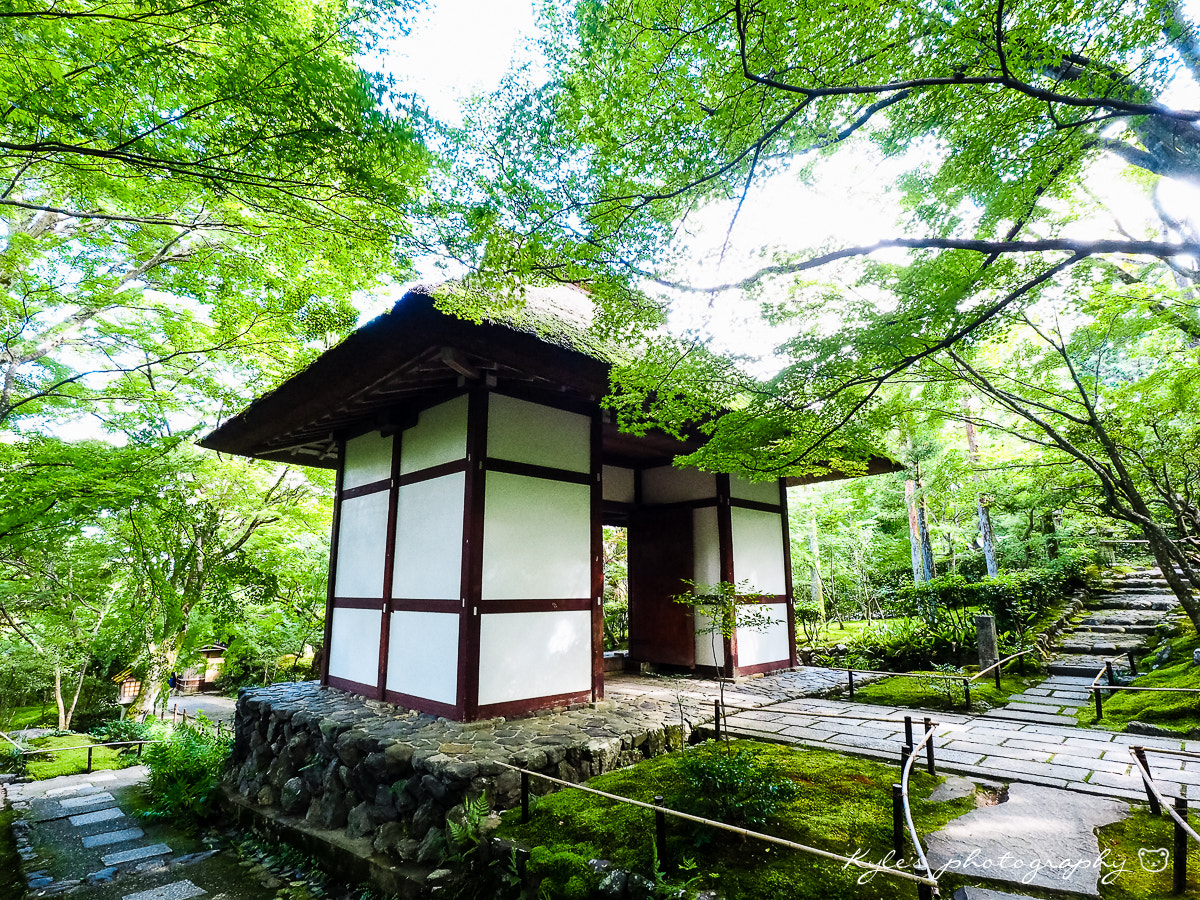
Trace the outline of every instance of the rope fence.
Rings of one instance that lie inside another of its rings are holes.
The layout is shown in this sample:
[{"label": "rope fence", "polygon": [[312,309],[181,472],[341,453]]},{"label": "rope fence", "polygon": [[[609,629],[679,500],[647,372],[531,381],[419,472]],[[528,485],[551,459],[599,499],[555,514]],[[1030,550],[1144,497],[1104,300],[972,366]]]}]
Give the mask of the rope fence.
[{"label": "rope fence", "polygon": [[1165,755],[1200,758],[1200,754],[1130,745],[1128,749],[1142,778],[1151,811],[1154,815],[1161,815],[1164,809],[1173,822],[1174,840],[1172,857],[1173,871],[1173,892],[1180,895],[1186,890],[1187,874],[1187,841],[1188,837],[1200,844],[1200,835],[1187,823],[1188,809],[1187,799],[1180,797],[1174,798],[1173,803],[1169,803],[1153,780],[1146,755],[1147,751]]}]

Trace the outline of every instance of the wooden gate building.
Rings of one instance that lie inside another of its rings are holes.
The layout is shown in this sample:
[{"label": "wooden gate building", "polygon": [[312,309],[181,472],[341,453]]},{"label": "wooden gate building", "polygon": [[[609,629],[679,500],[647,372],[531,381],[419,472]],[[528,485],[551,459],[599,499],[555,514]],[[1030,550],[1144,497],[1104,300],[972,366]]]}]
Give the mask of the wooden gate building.
[{"label": "wooden gate building", "polygon": [[[763,483],[673,466],[673,458],[697,446],[655,433],[639,436],[622,433],[600,408],[611,364],[604,351],[588,343],[582,291],[530,291],[525,309],[507,319],[470,323],[438,311],[429,290],[413,289],[390,311],[362,328],[201,441],[208,449],[337,470],[322,680],[332,686],[463,721],[599,699],[603,696],[602,524],[628,526],[630,656],[636,660],[740,675],[790,667],[796,662],[785,489],[782,480]],[[687,607],[671,601],[687,581],[747,583],[766,599],[772,626],[713,644]]]}]

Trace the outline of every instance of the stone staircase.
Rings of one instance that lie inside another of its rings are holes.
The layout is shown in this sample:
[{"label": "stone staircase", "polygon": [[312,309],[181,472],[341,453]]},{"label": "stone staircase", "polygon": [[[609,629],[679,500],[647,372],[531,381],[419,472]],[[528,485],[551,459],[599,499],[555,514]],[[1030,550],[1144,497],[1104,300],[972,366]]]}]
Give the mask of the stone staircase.
[{"label": "stone staircase", "polygon": [[1049,667],[1049,677],[1037,686],[1011,697],[1005,706],[988,711],[985,716],[998,719],[1070,726],[1076,724],[1075,709],[1091,704],[1090,685],[1107,660],[1124,675],[1130,671],[1129,654],[1139,655],[1151,642],[1159,625],[1171,621],[1179,604],[1158,569],[1141,569],[1133,572],[1115,575],[1106,589],[1086,600],[1082,612],[1058,638]]}]

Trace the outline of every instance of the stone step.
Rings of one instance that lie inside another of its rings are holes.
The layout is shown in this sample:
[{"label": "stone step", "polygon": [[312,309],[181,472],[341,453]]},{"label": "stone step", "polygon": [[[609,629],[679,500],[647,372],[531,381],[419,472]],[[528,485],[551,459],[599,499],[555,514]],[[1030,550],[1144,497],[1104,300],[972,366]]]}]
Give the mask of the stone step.
[{"label": "stone step", "polygon": [[125,895],[121,900],[187,900],[207,894],[205,890],[187,880],[183,880],[155,888]]},{"label": "stone step", "polygon": [[1128,634],[1151,635],[1156,632],[1156,625],[1148,624],[1089,624],[1081,623],[1074,626],[1071,631],[1064,633],[1068,635],[1078,633],[1119,634],[1124,633]]},{"label": "stone step", "polygon": [[1085,602],[1085,608],[1101,615],[1104,610],[1122,611],[1131,610],[1152,610],[1166,612],[1173,610],[1178,604],[1176,598],[1166,599],[1150,599],[1142,597],[1131,597],[1125,598],[1109,597]]},{"label": "stone step", "polygon": [[1054,649],[1058,652],[1073,654],[1103,654],[1112,655],[1130,650],[1137,651],[1145,645],[1144,639],[1138,635],[1102,634],[1091,635],[1092,639],[1088,640],[1088,635],[1084,633],[1065,637]]},{"label": "stone step", "polygon": [[1020,710],[1011,711],[1006,708],[998,708],[986,711],[983,715],[985,718],[1038,724],[1068,726],[1074,726],[1078,723],[1075,717],[1061,714],[1032,712]]},{"label": "stone step", "polygon": [[[1088,683],[1103,667],[1103,658],[1091,658],[1075,655],[1061,657],[1049,663],[1048,670],[1050,675],[1071,676],[1090,679]],[[1114,663],[1114,669],[1119,672],[1124,673],[1128,671],[1127,667],[1123,664]]]}]

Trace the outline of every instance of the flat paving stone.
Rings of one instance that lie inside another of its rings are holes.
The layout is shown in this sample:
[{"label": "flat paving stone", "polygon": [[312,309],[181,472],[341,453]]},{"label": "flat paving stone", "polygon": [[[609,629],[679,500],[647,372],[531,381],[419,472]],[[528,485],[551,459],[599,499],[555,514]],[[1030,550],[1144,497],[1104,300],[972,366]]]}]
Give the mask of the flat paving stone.
[{"label": "flat paving stone", "polygon": [[125,817],[124,812],[118,808],[114,807],[71,816],[67,820],[73,826],[78,827]]},{"label": "flat paving stone", "polygon": [[85,806],[89,806],[101,803],[110,803],[114,801],[113,795],[108,792],[101,792],[82,796],[72,797],[58,801],[60,806],[64,809],[73,809]]},{"label": "flat paving stone", "polygon": [[137,826],[125,829],[89,835],[82,838],[82,845],[86,848],[95,848],[138,839],[144,836],[143,830]]},{"label": "flat paving stone", "polygon": [[173,852],[165,843],[156,844],[119,851],[102,856],[101,863],[106,866],[116,865],[168,854]]},{"label": "flat paving stone", "polygon": [[1127,803],[1045,787],[1016,783],[1010,785],[1007,802],[973,810],[926,837],[927,855],[935,873],[949,872],[1001,882],[1098,896],[1102,859],[1094,829],[1120,820],[1128,814]]},{"label": "flat paving stone", "polygon": [[47,798],[55,798],[65,796],[69,794],[80,794],[92,792],[97,790],[93,784],[85,782],[77,785],[73,785],[51,789],[46,791],[44,795]]},{"label": "flat paving stone", "polygon": [[192,898],[202,896],[208,892],[187,880],[183,880],[151,889],[125,895],[121,900],[188,900]]}]

